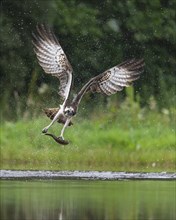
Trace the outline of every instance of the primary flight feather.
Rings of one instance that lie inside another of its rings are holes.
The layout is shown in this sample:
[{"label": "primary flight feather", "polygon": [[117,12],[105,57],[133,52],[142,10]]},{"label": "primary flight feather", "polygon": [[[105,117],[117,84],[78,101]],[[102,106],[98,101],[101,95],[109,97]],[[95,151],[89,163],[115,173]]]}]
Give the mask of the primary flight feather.
[{"label": "primary flight feather", "polygon": [[64,100],[68,97],[70,89],[72,78],[72,68],[63,50],[54,34],[51,29],[50,29],[46,26],[42,25],[38,25],[37,28],[37,34],[33,34],[33,40],[34,50],[37,56],[39,64],[47,74],[50,74],[58,78],[60,82],[59,93],[59,94]]}]

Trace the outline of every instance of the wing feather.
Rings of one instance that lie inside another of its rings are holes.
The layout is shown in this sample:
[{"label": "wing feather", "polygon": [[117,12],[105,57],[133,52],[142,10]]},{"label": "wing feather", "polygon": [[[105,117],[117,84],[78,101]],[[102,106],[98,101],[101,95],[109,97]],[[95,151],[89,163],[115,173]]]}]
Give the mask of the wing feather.
[{"label": "wing feather", "polygon": [[74,99],[72,103],[74,105],[75,105],[77,108],[82,98],[85,93],[90,91],[94,93],[96,93],[95,92],[104,94],[109,96],[116,93],[117,92],[123,90],[123,88],[132,85],[132,82],[138,79],[139,79],[141,73],[143,72],[144,68],[144,60],[142,59],[132,59],[124,62],[116,66],[109,69],[95,77],[91,78],[83,87]]},{"label": "wing feather", "polygon": [[144,62],[141,58],[140,60],[133,59],[132,60],[126,61],[116,66],[109,69],[103,73],[94,78],[89,90],[90,90],[91,92],[93,87],[93,92],[100,92],[99,87],[100,87],[102,93],[109,95],[116,93],[117,91],[121,91],[124,87],[127,87],[131,85],[133,81],[139,79],[141,73],[143,72]]},{"label": "wing feather", "polygon": [[41,25],[37,25],[36,30],[37,28],[37,34],[33,34],[33,38],[32,42],[34,46],[34,51],[36,54],[38,61],[39,64],[47,74],[50,74],[58,78],[60,82],[59,92],[58,92],[61,97],[66,100],[68,97],[71,85],[72,79],[72,68],[60,44],[52,30],[48,27],[42,24]]}]

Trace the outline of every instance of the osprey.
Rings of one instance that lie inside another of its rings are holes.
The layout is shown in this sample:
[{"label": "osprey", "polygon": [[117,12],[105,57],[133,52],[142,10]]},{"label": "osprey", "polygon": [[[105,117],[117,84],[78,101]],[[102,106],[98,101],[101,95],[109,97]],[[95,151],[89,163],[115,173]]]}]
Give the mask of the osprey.
[{"label": "osprey", "polygon": [[[143,59],[131,59],[121,63],[92,78],[87,82],[73,99],[69,105],[68,102],[68,98],[69,98],[72,81],[72,73],[73,71],[71,65],[68,60],[66,55],[63,50],[58,40],[52,30],[48,27],[42,24],[36,26],[37,31],[35,35],[33,32],[33,38],[32,42],[34,46],[34,51],[38,59],[39,64],[43,69],[46,73],[56,77],[60,82],[59,90],[58,94],[63,98],[63,102],[59,108],[52,108],[44,109],[44,111],[48,117],[53,121],[41,131],[45,134],[50,136],[57,142],[61,144],[68,144],[69,142],[65,140],[63,135],[66,127],[72,125],[72,117],[76,115],[80,102],[85,93],[90,92],[96,93],[95,92],[104,94],[109,96],[121,90],[125,87],[131,86],[132,82],[138,79],[143,71],[144,63]],[[52,126],[55,121],[64,124],[59,137],[57,137],[55,135],[47,133],[49,128]]]}]

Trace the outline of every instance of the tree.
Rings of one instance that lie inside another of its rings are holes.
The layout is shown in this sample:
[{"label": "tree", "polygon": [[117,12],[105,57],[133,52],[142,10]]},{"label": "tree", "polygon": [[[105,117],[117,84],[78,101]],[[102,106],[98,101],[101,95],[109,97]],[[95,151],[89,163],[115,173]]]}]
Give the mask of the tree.
[{"label": "tree", "polygon": [[[53,26],[57,36],[73,67],[76,83],[79,87],[92,76],[96,75],[128,58],[137,57],[137,58],[144,57],[146,64],[145,71],[141,79],[135,85],[134,90],[135,94],[139,94],[141,104],[146,105],[151,95],[156,98],[160,107],[173,105],[175,98],[175,61],[174,57],[176,52],[175,42],[176,34],[176,24],[174,19],[175,13],[176,2],[171,0],[167,1],[159,0],[155,1],[145,0],[132,0],[128,1],[118,0],[100,0],[93,1],[83,0],[57,1],[53,0],[49,1],[38,0],[34,1],[24,1],[2,0],[1,33],[1,58],[0,62],[1,68],[1,81],[0,86],[2,93],[1,102],[3,114],[7,117],[11,115],[15,116],[14,109],[16,109],[16,113],[25,111],[25,108],[29,108],[30,100],[34,99],[47,102],[38,92],[43,82],[47,84],[51,83],[56,91],[58,82],[53,77],[45,77],[45,75],[37,63],[32,49],[31,38],[31,34],[35,29],[36,23],[47,23]],[[55,99],[55,93],[50,89],[48,95],[51,93]]]}]

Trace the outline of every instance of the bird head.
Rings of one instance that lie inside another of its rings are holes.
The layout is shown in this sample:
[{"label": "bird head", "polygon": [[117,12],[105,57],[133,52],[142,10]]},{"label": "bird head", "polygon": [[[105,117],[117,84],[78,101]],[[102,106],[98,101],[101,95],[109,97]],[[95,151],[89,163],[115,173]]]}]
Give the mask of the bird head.
[{"label": "bird head", "polygon": [[70,117],[74,116],[76,112],[74,111],[73,107],[66,107],[64,111],[65,116],[69,116]]}]

